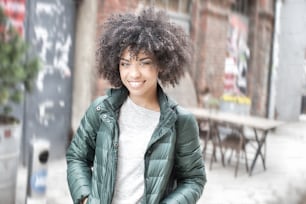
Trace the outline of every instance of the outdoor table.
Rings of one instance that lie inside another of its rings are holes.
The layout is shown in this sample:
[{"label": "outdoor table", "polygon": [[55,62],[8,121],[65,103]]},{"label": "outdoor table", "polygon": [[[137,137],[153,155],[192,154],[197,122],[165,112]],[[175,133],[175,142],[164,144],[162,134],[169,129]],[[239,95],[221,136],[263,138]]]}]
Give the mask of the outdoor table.
[{"label": "outdoor table", "polygon": [[[211,110],[200,108],[196,108],[192,107],[187,109],[192,112],[198,121],[205,120],[210,121],[209,125],[210,124],[226,123],[233,126],[238,126],[252,129],[254,133],[255,139],[257,146],[254,158],[253,158],[249,172],[250,177],[251,176],[255,165],[259,155],[262,161],[264,170],[266,170],[266,163],[262,148],[266,143],[266,139],[269,131],[273,130],[280,125],[284,123],[283,122],[271,119],[261,117],[246,115],[241,115],[233,113],[219,111],[217,110]],[[241,133],[245,138],[245,134],[243,132],[243,128],[240,128]],[[213,128],[215,127],[210,127]]]}]

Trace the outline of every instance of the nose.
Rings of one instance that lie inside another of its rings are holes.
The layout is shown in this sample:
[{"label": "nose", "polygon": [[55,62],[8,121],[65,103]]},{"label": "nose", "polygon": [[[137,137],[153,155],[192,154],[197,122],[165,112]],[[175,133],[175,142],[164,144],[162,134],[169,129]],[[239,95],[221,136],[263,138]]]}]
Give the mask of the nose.
[{"label": "nose", "polygon": [[132,65],[130,71],[130,76],[134,78],[136,78],[140,76],[142,74],[140,72],[138,63],[136,63]]}]

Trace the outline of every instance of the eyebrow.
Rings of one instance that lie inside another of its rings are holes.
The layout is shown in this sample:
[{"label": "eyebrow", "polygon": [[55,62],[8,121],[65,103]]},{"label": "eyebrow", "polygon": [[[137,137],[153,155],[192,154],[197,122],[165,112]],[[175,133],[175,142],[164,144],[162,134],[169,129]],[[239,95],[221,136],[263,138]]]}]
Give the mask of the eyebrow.
[{"label": "eyebrow", "polygon": [[[153,59],[150,57],[144,57],[142,58],[141,58],[137,61],[143,61],[148,59],[151,60]],[[120,57],[120,61],[121,60],[129,62],[131,60]]]},{"label": "eyebrow", "polygon": [[140,59],[139,60],[139,61],[143,61],[148,59],[151,60],[152,60],[151,57],[144,57]]},{"label": "eyebrow", "polygon": [[120,57],[120,60],[123,60],[129,62],[130,60]]}]

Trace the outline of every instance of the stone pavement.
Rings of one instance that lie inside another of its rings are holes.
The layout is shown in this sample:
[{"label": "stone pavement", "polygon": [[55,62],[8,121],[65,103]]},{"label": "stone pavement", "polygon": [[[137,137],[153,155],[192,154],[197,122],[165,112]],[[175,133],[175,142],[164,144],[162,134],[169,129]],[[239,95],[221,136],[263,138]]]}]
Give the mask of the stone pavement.
[{"label": "stone pavement", "polygon": [[[225,167],[220,164],[220,160],[213,164],[212,170],[209,170],[209,156],[206,162],[207,170],[206,170],[208,181],[204,191],[203,195],[198,204],[293,204],[306,204],[306,200],[302,201],[302,197],[306,198],[306,121],[302,122],[287,123],[279,128],[275,131],[269,134],[267,142],[267,170],[264,172],[260,161],[258,160],[252,176],[248,176],[243,164],[241,165],[236,178],[234,176],[234,165],[235,161]],[[49,162],[47,189],[47,204],[72,204],[66,181],[66,167],[65,158]],[[24,167],[20,167],[18,172],[17,195],[16,204],[25,204],[26,180],[27,171]]]}]

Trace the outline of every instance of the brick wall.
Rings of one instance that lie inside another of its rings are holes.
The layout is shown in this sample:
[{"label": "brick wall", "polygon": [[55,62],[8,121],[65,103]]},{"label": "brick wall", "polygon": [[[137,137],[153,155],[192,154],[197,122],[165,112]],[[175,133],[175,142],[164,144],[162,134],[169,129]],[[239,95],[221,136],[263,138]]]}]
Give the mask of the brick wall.
[{"label": "brick wall", "polygon": [[[208,87],[209,87],[213,95],[218,96],[222,95],[223,91],[223,85],[224,69],[227,46],[228,14],[231,12],[230,9],[233,0],[194,0],[192,5],[190,33],[192,39],[194,43],[194,56],[191,75],[195,82],[198,93]],[[273,0],[250,1],[249,26],[249,44],[251,55],[249,66],[248,79],[248,91],[247,95],[252,99],[252,114],[265,116],[268,94],[268,85],[270,62],[270,58],[273,22]],[[102,25],[104,19],[112,13],[134,9],[138,8],[138,0],[105,0],[99,1],[98,10],[98,25]],[[109,86],[107,82],[99,78],[97,81],[96,95],[104,94],[106,90]],[[97,39],[101,31],[98,27],[97,32]]]},{"label": "brick wall", "polygon": [[203,3],[201,12],[200,13],[200,27],[198,36],[198,41],[199,51],[197,54],[198,59],[197,64],[197,87],[199,91],[203,91],[208,86],[213,95],[220,96],[223,92],[223,84],[224,66],[226,54],[228,21],[228,16],[229,6],[223,6],[209,1],[204,3]]},{"label": "brick wall", "polygon": [[269,80],[271,56],[271,47],[273,27],[273,7],[271,6],[272,0],[261,0],[259,4],[253,3],[251,8],[250,19],[250,33],[249,37],[250,41],[249,43],[251,50],[251,55],[248,79],[249,83],[248,93],[252,100],[252,104],[251,113],[255,115],[265,116],[267,112],[268,94]]}]

